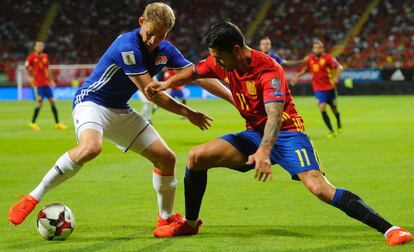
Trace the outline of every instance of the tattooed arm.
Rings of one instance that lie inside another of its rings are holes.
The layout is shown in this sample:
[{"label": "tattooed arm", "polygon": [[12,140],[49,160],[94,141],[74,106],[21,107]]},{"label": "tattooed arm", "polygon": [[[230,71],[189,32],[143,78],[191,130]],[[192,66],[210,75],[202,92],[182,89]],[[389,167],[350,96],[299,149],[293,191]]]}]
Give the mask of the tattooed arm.
[{"label": "tattooed arm", "polygon": [[271,178],[271,167],[270,154],[275,142],[280,129],[282,125],[282,116],[284,109],[284,102],[270,102],[265,104],[265,107],[267,115],[267,120],[264,131],[263,137],[260,145],[257,151],[252,155],[250,155],[247,164],[251,164],[255,163],[255,178],[261,181],[265,181],[269,178]]}]

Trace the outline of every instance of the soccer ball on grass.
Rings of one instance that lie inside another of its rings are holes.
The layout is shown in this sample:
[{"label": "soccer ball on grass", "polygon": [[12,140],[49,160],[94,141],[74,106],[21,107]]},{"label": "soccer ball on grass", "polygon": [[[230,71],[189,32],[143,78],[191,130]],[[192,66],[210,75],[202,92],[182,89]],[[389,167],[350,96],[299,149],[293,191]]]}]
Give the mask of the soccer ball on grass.
[{"label": "soccer ball on grass", "polygon": [[39,213],[37,217],[36,226],[38,231],[41,236],[47,240],[66,240],[70,235],[73,231],[75,227],[75,218],[70,208],[62,204],[56,203],[45,206]]}]

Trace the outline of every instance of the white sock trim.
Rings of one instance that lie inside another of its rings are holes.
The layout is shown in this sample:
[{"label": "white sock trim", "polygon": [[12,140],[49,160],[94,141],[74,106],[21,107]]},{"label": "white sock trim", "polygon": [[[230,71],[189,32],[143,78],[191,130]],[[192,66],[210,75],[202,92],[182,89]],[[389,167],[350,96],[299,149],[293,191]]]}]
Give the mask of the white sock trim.
[{"label": "white sock trim", "polygon": [[401,228],[397,226],[393,226],[387,230],[384,234],[384,237],[387,238],[389,233],[394,230]]}]

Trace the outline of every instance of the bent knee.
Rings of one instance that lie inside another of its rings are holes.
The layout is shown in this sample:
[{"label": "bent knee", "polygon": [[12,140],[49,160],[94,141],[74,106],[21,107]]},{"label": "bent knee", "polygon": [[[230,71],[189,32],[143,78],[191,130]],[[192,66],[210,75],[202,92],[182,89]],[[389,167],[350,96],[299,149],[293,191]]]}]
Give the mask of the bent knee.
[{"label": "bent knee", "polygon": [[168,149],[168,150],[165,151],[161,153],[160,158],[160,163],[164,164],[164,166],[170,166],[174,167],[176,160],[176,158],[175,153]]},{"label": "bent knee", "polygon": [[311,184],[313,185],[308,185],[307,187],[309,191],[321,200],[328,203],[332,200],[335,189],[326,184]]},{"label": "bent knee", "polygon": [[191,169],[196,170],[205,169],[209,168],[205,165],[207,165],[208,158],[206,154],[207,153],[204,147],[196,147],[192,149],[191,150],[188,157],[188,168]]},{"label": "bent knee", "polygon": [[83,156],[89,159],[97,156],[101,153],[102,149],[102,144],[98,142],[94,142],[92,143],[88,143],[81,146],[80,145],[82,157]]},{"label": "bent knee", "polygon": [[168,149],[162,150],[157,152],[155,158],[151,160],[153,164],[163,175],[167,176],[174,174],[174,170],[176,161],[176,157],[174,153],[170,149],[166,148]]}]

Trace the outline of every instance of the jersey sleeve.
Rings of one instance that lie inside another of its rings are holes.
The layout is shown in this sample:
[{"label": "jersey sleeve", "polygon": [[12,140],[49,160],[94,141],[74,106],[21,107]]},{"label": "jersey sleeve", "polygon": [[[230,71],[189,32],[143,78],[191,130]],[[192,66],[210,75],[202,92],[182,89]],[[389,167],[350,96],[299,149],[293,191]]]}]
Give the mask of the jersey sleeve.
[{"label": "jersey sleeve", "polygon": [[337,68],[339,64],[335,57],[334,57],[331,55],[329,55],[328,58],[329,65],[333,68]]},{"label": "jersey sleeve", "polygon": [[212,56],[208,56],[207,58],[197,63],[195,67],[195,71],[198,77],[201,78],[215,78],[223,80],[223,78],[224,78],[222,74],[219,74],[220,71],[217,66],[213,57]]},{"label": "jersey sleeve", "polygon": [[168,53],[169,53],[167,62],[166,66],[170,69],[182,69],[192,65],[192,63],[186,59],[183,55],[174,45],[170,44],[169,46]]},{"label": "jersey sleeve", "polygon": [[311,64],[310,66],[311,58],[309,54],[306,58],[306,67],[307,65],[308,69],[311,69]]},{"label": "jersey sleeve", "polygon": [[25,62],[25,66],[26,68],[34,66],[33,65],[33,59],[32,55],[30,55],[26,58]]},{"label": "jersey sleeve", "polygon": [[49,66],[49,58],[47,54],[45,54],[46,64],[45,64],[48,69]]},{"label": "jersey sleeve", "polygon": [[277,63],[281,64],[285,64],[286,62],[286,60],[285,60],[278,55],[274,53],[272,53],[271,56]]},{"label": "jersey sleeve", "polygon": [[285,76],[282,72],[274,70],[275,71],[270,71],[265,73],[260,79],[260,84],[262,88],[263,94],[263,101],[265,104],[271,102],[279,102],[284,103],[286,98],[287,88],[287,82]]},{"label": "jersey sleeve", "polygon": [[115,57],[115,63],[120,66],[126,75],[139,75],[144,74],[149,71],[148,70],[144,64],[142,54],[138,47],[134,46],[124,46],[119,50],[117,50]]}]

